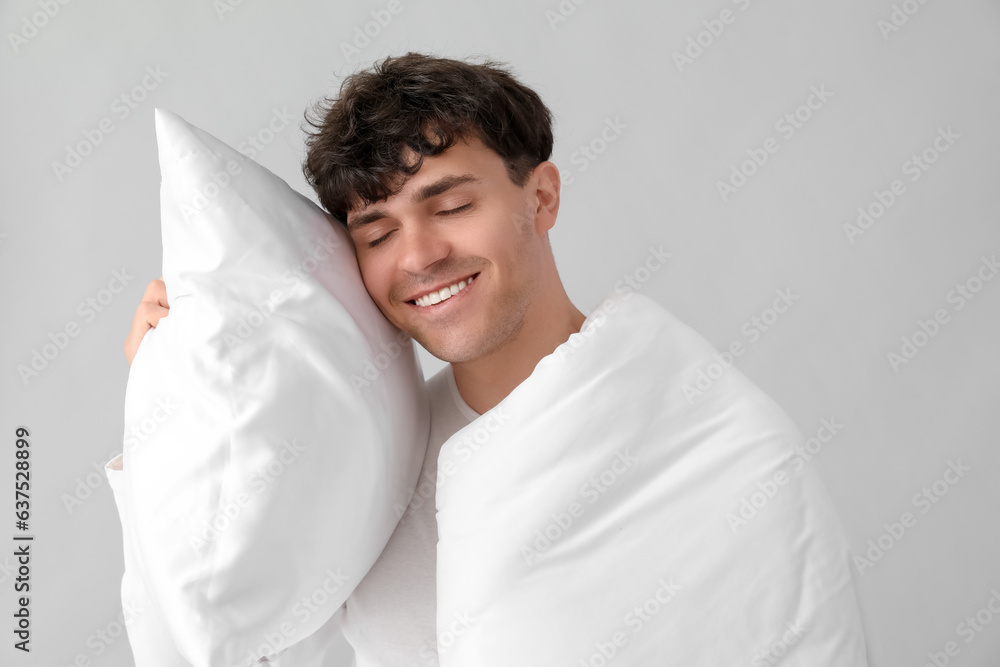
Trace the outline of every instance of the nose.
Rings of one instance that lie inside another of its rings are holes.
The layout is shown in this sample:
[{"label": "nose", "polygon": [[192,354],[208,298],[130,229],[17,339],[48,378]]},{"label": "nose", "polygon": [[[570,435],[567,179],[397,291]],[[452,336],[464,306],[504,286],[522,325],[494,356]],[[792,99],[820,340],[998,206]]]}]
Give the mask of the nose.
[{"label": "nose", "polygon": [[397,248],[399,249],[398,262],[399,269],[410,274],[422,274],[428,272],[429,268],[449,255],[451,251],[451,245],[445,237],[436,229],[434,225],[417,223],[403,226],[396,232],[401,236],[397,241]]}]

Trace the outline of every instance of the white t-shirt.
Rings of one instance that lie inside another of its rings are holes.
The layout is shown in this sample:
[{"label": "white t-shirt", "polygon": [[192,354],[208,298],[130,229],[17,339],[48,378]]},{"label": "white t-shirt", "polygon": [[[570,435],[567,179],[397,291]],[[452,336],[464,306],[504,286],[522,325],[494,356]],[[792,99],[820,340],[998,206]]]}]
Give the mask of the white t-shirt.
[{"label": "white t-shirt", "polygon": [[341,625],[344,636],[355,650],[355,667],[435,667],[439,664],[436,647],[436,545],[438,541],[435,502],[437,459],[442,445],[450,436],[480,416],[459,395],[450,364],[427,381],[431,414],[428,447],[416,489],[407,509],[376,562],[346,602]]}]

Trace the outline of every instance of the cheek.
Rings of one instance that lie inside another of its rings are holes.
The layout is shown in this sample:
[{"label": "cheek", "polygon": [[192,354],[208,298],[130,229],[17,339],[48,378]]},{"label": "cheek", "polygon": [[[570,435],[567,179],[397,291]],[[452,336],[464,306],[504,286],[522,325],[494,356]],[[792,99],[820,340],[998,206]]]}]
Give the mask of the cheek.
[{"label": "cheek", "polygon": [[509,224],[497,231],[489,241],[489,247],[493,249],[495,260],[510,270],[515,269],[519,271],[524,267],[530,265],[535,261],[536,251],[533,234],[531,228],[520,225]]},{"label": "cheek", "polygon": [[488,256],[492,256],[501,261],[511,260],[518,249],[523,243],[523,232],[521,226],[508,217],[500,217],[481,229],[476,239],[478,246]]},{"label": "cheek", "polygon": [[385,277],[384,267],[369,258],[359,259],[358,263],[363,283],[366,289],[375,301],[379,303],[384,302],[388,287],[388,283]]}]

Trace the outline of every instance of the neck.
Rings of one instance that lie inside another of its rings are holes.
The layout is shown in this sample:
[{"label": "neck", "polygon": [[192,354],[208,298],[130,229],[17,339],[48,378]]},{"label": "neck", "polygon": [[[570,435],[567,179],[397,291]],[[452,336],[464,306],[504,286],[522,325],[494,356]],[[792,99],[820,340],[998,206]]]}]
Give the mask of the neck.
[{"label": "neck", "polygon": [[458,390],[465,401],[472,409],[481,414],[493,408],[532,373],[538,362],[567,340],[571,334],[578,332],[586,318],[570,301],[561,285],[550,298],[536,300],[525,315],[523,326],[519,332],[499,348],[487,355],[467,362],[453,363],[452,368]]}]

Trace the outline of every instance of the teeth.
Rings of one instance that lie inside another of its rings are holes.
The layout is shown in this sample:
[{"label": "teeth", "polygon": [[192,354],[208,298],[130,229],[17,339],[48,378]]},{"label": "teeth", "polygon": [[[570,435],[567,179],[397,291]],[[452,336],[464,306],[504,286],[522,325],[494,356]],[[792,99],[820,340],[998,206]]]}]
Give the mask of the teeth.
[{"label": "teeth", "polygon": [[431,293],[415,300],[416,305],[423,307],[439,303],[450,298],[472,283],[472,277],[468,281],[464,280],[441,289],[439,291]]}]

